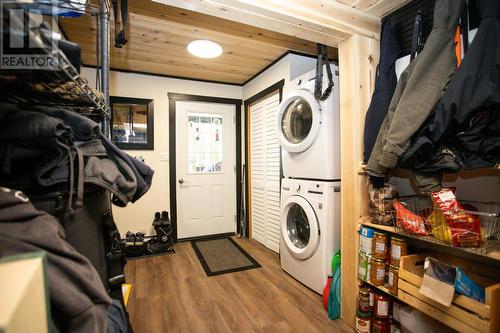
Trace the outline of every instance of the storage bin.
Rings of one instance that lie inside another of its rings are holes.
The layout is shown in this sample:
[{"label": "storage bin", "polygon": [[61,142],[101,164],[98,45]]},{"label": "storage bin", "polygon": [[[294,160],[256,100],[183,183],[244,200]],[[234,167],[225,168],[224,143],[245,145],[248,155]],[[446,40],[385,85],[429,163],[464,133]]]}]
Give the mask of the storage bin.
[{"label": "storage bin", "polygon": [[[472,201],[459,200],[460,204],[465,208],[450,212],[459,222],[454,223],[452,228],[446,221],[442,211],[438,208],[433,206],[432,200],[426,196],[403,196],[398,198],[390,199],[392,209],[390,213],[396,233],[451,247],[459,247],[466,251],[485,255],[500,250],[500,204]],[[401,209],[396,212],[396,206]]]},{"label": "storage bin", "polygon": [[[476,332],[495,333],[500,332],[500,270],[484,265],[442,253],[428,253],[403,256],[400,262],[398,289],[398,298],[439,321],[461,332]],[[424,262],[426,257],[432,257],[453,266],[461,267],[473,280],[485,288],[486,294],[486,299],[484,304],[465,296],[455,293],[451,307],[446,307],[425,296],[418,294],[421,285],[424,272]]]}]

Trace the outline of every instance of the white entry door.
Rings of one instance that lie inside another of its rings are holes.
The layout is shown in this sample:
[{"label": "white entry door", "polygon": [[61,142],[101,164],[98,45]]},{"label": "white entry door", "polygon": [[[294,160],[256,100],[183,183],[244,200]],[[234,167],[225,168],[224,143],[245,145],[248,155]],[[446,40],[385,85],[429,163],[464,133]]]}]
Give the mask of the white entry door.
[{"label": "white entry door", "polygon": [[176,103],[176,164],[177,186],[177,222],[178,238],[185,238],[232,232],[236,232],[236,172],[235,151],[236,147],[235,136],[235,105],[199,102],[180,101]]},{"label": "white entry door", "polygon": [[258,241],[275,252],[279,252],[280,232],[280,147],[276,131],[276,120],[279,108],[279,95],[277,91],[276,93],[263,99],[249,107],[250,117],[250,156],[251,214],[252,238]]}]

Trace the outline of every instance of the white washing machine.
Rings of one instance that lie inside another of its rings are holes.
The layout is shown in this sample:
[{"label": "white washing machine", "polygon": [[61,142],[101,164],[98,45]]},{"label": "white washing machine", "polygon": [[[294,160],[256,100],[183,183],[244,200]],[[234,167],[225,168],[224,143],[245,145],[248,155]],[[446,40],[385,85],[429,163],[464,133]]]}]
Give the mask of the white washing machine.
[{"label": "white washing machine", "polygon": [[[319,101],[314,98],[315,70],[302,75],[290,82],[287,87],[288,95],[281,103],[277,122],[278,136],[282,149],[283,174],[285,178],[295,178],[325,180],[340,180],[340,132],[339,92],[338,66],[331,64],[334,85],[329,97],[324,101]],[[323,90],[328,87],[328,79],[325,66],[323,78]]]},{"label": "white washing machine", "polygon": [[326,283],[328,275],[331,274],[331,263],[333,255],[340,247],[340,182],[329,182],[309,180],[283,179],[282,183],[281,212],[281,231],[280,256],[282,269],[299,281],[316,292],[321,294]]}]

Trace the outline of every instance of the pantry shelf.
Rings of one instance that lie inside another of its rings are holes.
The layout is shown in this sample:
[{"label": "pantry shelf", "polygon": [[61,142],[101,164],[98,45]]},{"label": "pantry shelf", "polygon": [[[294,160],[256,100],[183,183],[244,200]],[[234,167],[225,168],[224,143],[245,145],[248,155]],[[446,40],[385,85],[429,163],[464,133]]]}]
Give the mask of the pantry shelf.
[{"label": "pantry shelf", "polygon": [[364,280],[362,279],[358,279],[361,281],[370,285],[370,286],[375,288],[387,294],[396,299],[400,300],[400,298],[399,297],[395,295],[390,293],[388,289],[384,286],[377,286],[373,284],[369,281]]},{"label": "pantry shelf", "polygon": [[495,265],[500,267],[500,249],[497,248],[485,254],[477,252],[473,249],[467,248],[452,247],[445,244],[429,240],[426,238],[419,237],[410,235],[406,233],[398,232],[396,228],[392,226],[381,225],[375,224],[370,222],[370,216],[362,216],[359,221],[360,225],[387,232],[392,234],[396,234],[404,238],[414,240],[421,243],[425,244],[430,245],[446,252],[452,251],[454,255],[464,254],[466,256],[470,254],[483,258],[487,260],[491,260],[496,261]]}]

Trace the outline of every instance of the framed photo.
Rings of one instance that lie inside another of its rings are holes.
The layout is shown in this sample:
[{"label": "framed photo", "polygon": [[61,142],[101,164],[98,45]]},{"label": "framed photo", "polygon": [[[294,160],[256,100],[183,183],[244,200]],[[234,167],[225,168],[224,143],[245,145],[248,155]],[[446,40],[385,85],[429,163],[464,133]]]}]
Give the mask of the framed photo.
[{"label": "framed photo", "polygon": [[146,99],[110,96],[110,101],[112,113],[111,118],[111,136],[112,140],[120,149],[127,150],[154,150],[154,120],[153,99]]}]

